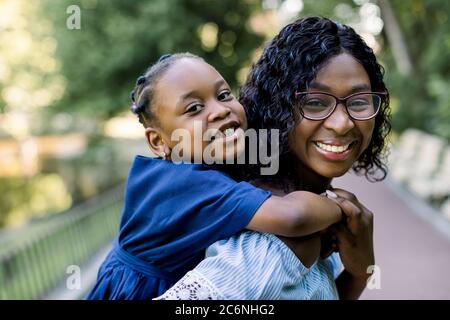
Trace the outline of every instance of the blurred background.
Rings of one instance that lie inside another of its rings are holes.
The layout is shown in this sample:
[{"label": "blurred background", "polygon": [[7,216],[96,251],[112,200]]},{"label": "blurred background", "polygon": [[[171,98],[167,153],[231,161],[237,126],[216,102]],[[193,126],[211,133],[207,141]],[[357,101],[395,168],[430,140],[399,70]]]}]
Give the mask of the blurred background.
[{"label": "blurred background", "polygon": [[381,288],[365,291],[363,299],[450,299],[450,278],[446,271],[450,263],[450,42],[450,3],[446,0],[342,0],[153,0],[149,1],[101,0],[0,0],[0,299],[82,299],[94,281],[98,266],[117,231],[122,207],[124,184],[131,161],[136,154],[149,155],[143,136],[143,128],[129,110],[131,91],[138,76],[162,54],[186,51],[202,56],[220,71],[236,91],[245,80],[252,62],[259,56],[265,43],[289,22],[306,15],[321,15],[351,25],[373,49],[386,72],[385,80],[391,93],[392,125],[389,178],[382,183],[370,184],[362,178],[346,177],[337,180],[337,184],[355,192],[376,215],[375,248],[381,272]]}]

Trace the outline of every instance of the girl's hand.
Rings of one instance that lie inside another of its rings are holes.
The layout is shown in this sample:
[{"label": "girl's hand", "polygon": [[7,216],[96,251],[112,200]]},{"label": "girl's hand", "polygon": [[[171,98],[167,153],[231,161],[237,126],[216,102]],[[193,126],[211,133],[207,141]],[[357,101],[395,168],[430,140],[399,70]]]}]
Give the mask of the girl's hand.
[{"label": "girl's hand", "polygon": [[355,196],[355,195],[342,189],[332,189],[339,196],[334,200],[338,203],[346,217],[343,223],[339,223],[329,227],[336,236],[336,242],[342,262],[346,270],[353,276],[360,279],[366,279],[371,275],[367,273],[367,268],[375,263],[373,244],[373,213],[361,204]]}]

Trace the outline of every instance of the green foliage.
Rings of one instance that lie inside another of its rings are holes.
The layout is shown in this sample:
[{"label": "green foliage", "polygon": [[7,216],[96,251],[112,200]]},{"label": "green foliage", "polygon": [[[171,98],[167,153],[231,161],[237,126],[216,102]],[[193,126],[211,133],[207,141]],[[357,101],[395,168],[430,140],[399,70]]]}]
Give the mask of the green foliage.
[{"label": "green foliage", "polygon": [[[219,70],[234,88],[238,85],[237,72],[249,62],[249,58],[253,51],[262,44],[263,38],[251,32],[247,26],[249,16],[261,10],[261,0],[226,0],[222,1],[202,0],[159,0],[132,2],[122,0],[100,1],[91,0],[63,1],[43,0],[42,15],[52,21],[57,42],[57,57],[61,63],[61,73],[66,80],[65,94],[61,100],[49,109],[53,112],[64,112],[72,114],[83,114],[100,122],[118,113],[128,111],[129,94],[138,76],[161,55],[166,53],[188,51],[202,56]],[[386,71],[386,80],[394,102],[393,127],[398,133],[411,126],[439,135],[450,138],[449,76],[450,70],[450,26],[449,22],[450,2],[443,0],[423,0],[403,1],[395,0],[391,3],[412,57],[414,70],[412,75],[405,76],[398,72],[386,35],[382,33],[378,38],[383,48],[378,55]],[[342,0],[319,1],[305,0],[301,16],[312,15],[327,16],[348,24],[358,23],[359,16],[358,11],[364,1]],[[74,4],[81,8],[81,30],[71,30],[66,27],[66,19],[71,15],[66,12],[67,7]],[[206,31],[207,42],[202,43],[201,30]]]},{"label": "green foliage", "polygon": [[[409,1],[397,0],[390,0],[391,5],[398,22],[413,62],[413,71],[411,75],[403,75],[398,70],[384,30],[378,39],[383,45],[382,50],[378,55],[379,60],[386,69],[386,82],[391,94],[393,113],[392,124],[395,131],[399,133],[408,128],[413,127],[450,139],[450,24],[449,20],[450,8],[450,2],[445,0],[413,0]],[[313,15],[317,14],[333,18],[345,23],[357,23],[359,4],[365,1],[319,1],[305,0],[305,5],[302,15]]]},{"label": "green foliage", "polygon": [[414,70],[411,76],[394,75],[390,84],[393,92],[397,95],[400,103],[399,108],[394,117],[394,128],[401,132],[408,127],[415,127],[450,139],[450,49],[450,25],[449,20],[450,2],[442,0],[429,0],[399,1],[392,1],[392,5],[399,22],[413,60]]},{"label": "green foliage", "polygon": [[359,6],[355,2],[351,0],[332,0],[322,1],[308,0],[304,0],[304,7],[301,13],[302,16],[321,16],[337,20],[344,23],[348,23],[352,22],[357,18],[357,14],[356,10]]},{"label": "green foliage", "polygon": [[30,178],[16,177],[0,177],[0,227],[7,225],[19,225],[28,220],[64,210],[68,208],[71,204],[71,198],[66,189],[63,181],[57,174],[39,174]]},{"label": "green foliage", "polygon": [[[133,87],[138,76],[162,54],[188,51],[201,56],[218,69],[232,86],[237,86],[236,72],[249,61],[249,56],[255,48],[260,45],[262,38],[249,30],[246,24],[249,17],[253,12],[260,10],[260,1],[224,0],[220,1],[200,0],[178,0],[126,1],[122,0],[102,1],[58,1],[46,0],[41,14],[52,20],[58,45],[57,54],[62,64],[61,71],[66,80],[65,96],[51,109],[56,112],[82,112],[100,120],[127,110],[130,103],[129,94]],[[78,5],[81,10],[81,30],[71,30],[66,27],[66,19],[71,15],[66,13],[66,8],[70,5]],[[205,46],[200,39],[199,32],[206,23],[213,23],[212,32],[217,28],[217,45]]]}]

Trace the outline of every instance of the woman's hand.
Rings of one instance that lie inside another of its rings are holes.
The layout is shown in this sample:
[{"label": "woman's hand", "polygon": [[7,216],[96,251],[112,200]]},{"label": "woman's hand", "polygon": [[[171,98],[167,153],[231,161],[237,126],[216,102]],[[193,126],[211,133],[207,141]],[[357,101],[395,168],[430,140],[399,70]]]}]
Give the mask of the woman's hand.
[{"label": "woman's hand", "polygon": [[332,228],[332,225],[328,228],[323,230],[319,233],[321,242],[320,256],[323,260],[324,259],[328,258],[333,252],[338,252],[338,248],[336,243],[337,237],[336,239],[335,233]]},{"label": "woman's hand", "polygon": [[331,231],[335,235],[336,243],[343,264],[347,272],[354,277],[366,281],[370,274],[366,272],[368,267],[375,264],[373,244],[373,213],[360,203],[353,193],[340,189],[332,189],[338,196],[335,200],[339,205],[346,216],[345,223],[339,223],[330,227]]}]

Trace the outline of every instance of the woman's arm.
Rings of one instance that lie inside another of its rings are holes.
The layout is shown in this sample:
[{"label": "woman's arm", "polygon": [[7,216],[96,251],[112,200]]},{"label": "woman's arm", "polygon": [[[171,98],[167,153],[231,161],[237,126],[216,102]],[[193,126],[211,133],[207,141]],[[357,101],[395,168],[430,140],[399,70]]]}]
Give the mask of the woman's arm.
[{"label": "woman's arm", "polygon": [[339,296],[341,300],[358,300],[365,288],[368,277],[358,278],[349,273],[347,270],[344,270],[339,276],[336,280],[336,285],[338,289]]},{"label": "woman's arm", "polygon": [[335,234],[341,259],[345,269],[336,281],[337,288],[341,299],[358,299],[366,286],[367,279],[369,278],[368,267],[375,265],[375,260],[373,246],[373,213],[362,205],[353,194],[341,189],[334,189],[333,191],[340,196],[337,200],[343,211],[346,216],[346,223],[341,223],[331,227]]},{"label": "woman's arm", "polygon": [[340,208],[334,201],[327,198],[327,197],[304,191],[297,191],[281,197],[277,196],[273,196],[266,200],[257,211],[248,225],[247,229],[261,232],[265,232],[287,237],[298,237],[312,234],[322,230],[335,223],[341,220],[342,212]]}]

